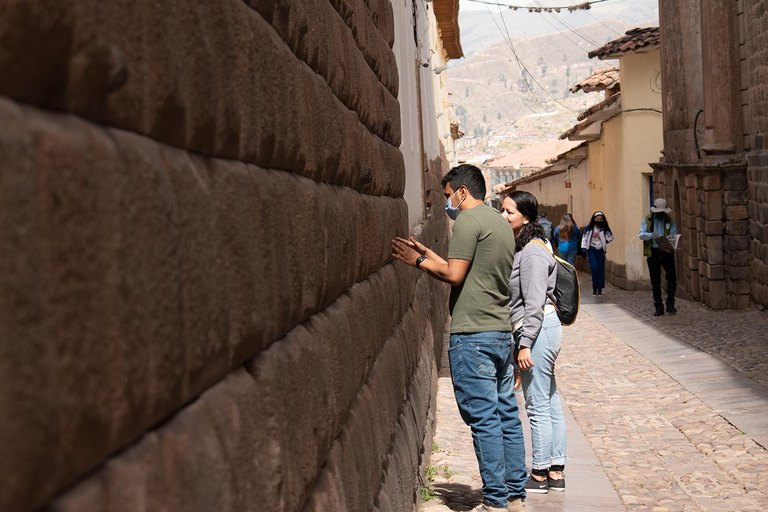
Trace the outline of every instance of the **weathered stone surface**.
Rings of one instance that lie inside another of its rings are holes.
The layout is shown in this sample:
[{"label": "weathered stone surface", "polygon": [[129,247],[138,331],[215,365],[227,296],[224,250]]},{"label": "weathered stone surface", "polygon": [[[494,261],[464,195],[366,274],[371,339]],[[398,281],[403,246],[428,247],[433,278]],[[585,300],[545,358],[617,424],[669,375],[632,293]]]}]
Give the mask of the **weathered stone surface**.
[{"label": "weathered stone surface", "polygon": [[723,188],[728,191],[743,191],[747,189],[747,182],[746,177],[744,171],[740,172],[725,173],[723,183]]},{"label": "weathered stone surface", "polygon": [[748,218],[747,208],[746,205],[740,205],[738,206],[728,206],[725,208],[726,218],[729,220],[744,220]]},{"label": "weathered stone surface", "polygon": [[725,230],[727,234],[735,236],[747,235],[749,226],[748,221],[744,220],[742,221],[729,221],[725,223]]},{"label": "weathered stone surface", "polygon": [[709,264],[716,265],[723,264],[723,237],[719,236],[707,236],[706,239],[707,256],[706,260]]},{"label": "weathered stone surface", "polygon": [[722,189],[722,181],[720,175],[707,175],[702,178],[702,186],[703,190],[708,191],[714,191]]},{"label": "weathered stone surface", "polygon": [[[153,425],[299,323],[333,302],[345,290],[389,261],[391,237],[405,232],[406,206],[403,200],[362,195],[352,190],[314,182],[294,174],[198,156],[120,130],[104,130],[68,116],[43,114],[2,101],[0,107],[6,122],[0,128],[0,153],[14,155],[4,167],[0,202],[3,246],[13,248],[1,257],[0,299],[3,339],[15,342],[0,344],[3,410],[15,420],[0,424],[5,445],[0,464],[4,497],[19,505],[44,498]],[[24,485],[36,482],[35,499]]]},{"label": "weathered stone surface", "polygon": [[744,251],[749,249],[751,242],[749,236],[743,235],[745,236],[725,236],[725,248],[729,251]]},{"label": "weathered stone surface", "polygon": [[[249,162],[263,167],[297,172],[314,180],[352,187],[367,194],[401,196],[404,189],[404,162],[398,149],[374,134],[360,122],[358,115],[344,106],[318,74],[296,58],[274,29],[243,2],[217,1],[197,3],[157,4],[148,0],[127,4],[68,0],[47,5],[18,0],[5,1],[0,19],[0,36],[6,42],[0,55],[0,75],[13,78],[0,80],[0,93],[32,104],[72,112],[97,122],[147,135],[173,145],[210,155]],[[381,125],[378,130],[394,134],[395,127]],[[386,119],[368,116],[372,121],[387,123]],[[136,34],[142,34],[141,43],[137,43]]]},{"label": "weathered stone surface", "polygon": [[[246,0],[247,4],[260,13],[277,31],[296,56],[305,62],[327,82],[336,96],[349,108],[356,112],[364,124],[381,137],[395,146],[400,145],[400,107],[395,95],[398,90],[388,91],[366,61],[364,55],[357,46],[352,33],[338,13],[327,0],[283,0],[276,2],[269,0]],[[397,83],[397,69],[388,70],[387,83]]]},{"label": "weathered stone surface", "polygon": [[369,64],[389,90],[396,96],[398,95],[398,83],[397,74],[391,75],[390,70],[396,70],[396,65],[394,55],[391,50],[394,40],[394,31],[390,40],[388,34],[383,34],[372,19],[370,11],[362,0],[328,0],[339,13],[351,30],[359,47],[364,54]]},{"label": "weathered stone surface", "polygon": [[713,192],[704,192],[704,207],[705,209],[704,216],[706,220],[720,220],[723,216],[723,211],[722,196],[720,192],[717,191]]},{"label": "weathered stone surface", "polygon": [[708,279],[713,280],[725,279],[725,268],[721,265],[711,265],[704,263],[704,273]]}]

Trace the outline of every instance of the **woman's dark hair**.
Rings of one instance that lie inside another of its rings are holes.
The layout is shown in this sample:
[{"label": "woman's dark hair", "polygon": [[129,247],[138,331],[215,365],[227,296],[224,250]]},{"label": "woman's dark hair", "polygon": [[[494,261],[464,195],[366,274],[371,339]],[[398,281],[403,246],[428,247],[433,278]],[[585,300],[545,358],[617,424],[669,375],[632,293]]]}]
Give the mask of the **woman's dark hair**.
[{"label": "woman's dark hair", "polygon": [[571,215],[568,213],[564,214],[558,227],[558,232],[559,240],[564,241],[569,241],[571,237],[573,230],[573,221]]},{"label": "woman's dark hair", "polygon": [[607,218],[602,211],[596,211],[593,215],[588,226],[589,231],[590,230],[594,229],[595,223],[595,218],[598,216],[603,216],[604,219],[602,227],[604,231],[608,233],[612,233],[608,223]]},{"label": "woman's dark hair", "polygon": [[516,251],[521,251],[523,247],[532,240],[537,239],[546,240],[546,234],[542,225],[537,222],[538,216],[538,202],[535,196],[528,192],[524,191],[516,191],[511,193],[508,197],[514,201],[516,208],[521,214],[529,219],[529,223],[524,225],[520,233],[516,238]]},{"label": "woman's dark hair", "polygon": [[473,165],[469,164],[462,164],[451,169],[441,180],[441,184],[444,188],[448,182],[455,193],[463,184],[466,187],[470,195],[475,199],[484,200],[486,193],[486,187],[485,180],[480,169]]}]

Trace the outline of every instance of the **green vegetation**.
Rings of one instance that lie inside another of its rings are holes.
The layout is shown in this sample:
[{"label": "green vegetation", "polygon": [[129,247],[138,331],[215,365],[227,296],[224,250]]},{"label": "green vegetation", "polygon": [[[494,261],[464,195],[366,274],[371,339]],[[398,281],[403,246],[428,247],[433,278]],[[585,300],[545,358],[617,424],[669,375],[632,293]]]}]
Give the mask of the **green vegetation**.
[{"label": "green vegetation", "polygon": [[438,498],[435,492],[430,488],[428,486],[420,485],[420,495],[423,502],[427,502]]}]

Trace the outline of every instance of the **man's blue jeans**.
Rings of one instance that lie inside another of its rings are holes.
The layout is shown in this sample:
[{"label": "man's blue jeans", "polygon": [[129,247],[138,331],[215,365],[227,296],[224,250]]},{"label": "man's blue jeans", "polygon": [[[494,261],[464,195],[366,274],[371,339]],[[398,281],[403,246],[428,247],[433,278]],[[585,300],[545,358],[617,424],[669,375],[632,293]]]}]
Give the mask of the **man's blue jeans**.
[{"label": "man's blue jeans", "polygon": [[449,359],[456,400],[463,420],[471,429],[476,454],[483,483],[483,495],[486,502],[493,507],[506,507],[508,499],[525,496],[524,488],[527,476],[525,464],[525,449],[521,423],[514,392],[513,357],[513,344],[511,332],[483,332],[467,334],[454,334],[450,335]]},{"label": "man's blue jeans", "polygon": [[566,465],[566,428],[560,398],[557,392],[555,373],[555,363],[562,345],[562,326],[557,315],[553,313],[544,317],[542,328],[531,348],[531,356],[534,366],[531,370],[521,372],[522,384],[525,397],[525,404],[531,426],[532,454],[532,468],[540,470],[548,469],[552,465]]}]

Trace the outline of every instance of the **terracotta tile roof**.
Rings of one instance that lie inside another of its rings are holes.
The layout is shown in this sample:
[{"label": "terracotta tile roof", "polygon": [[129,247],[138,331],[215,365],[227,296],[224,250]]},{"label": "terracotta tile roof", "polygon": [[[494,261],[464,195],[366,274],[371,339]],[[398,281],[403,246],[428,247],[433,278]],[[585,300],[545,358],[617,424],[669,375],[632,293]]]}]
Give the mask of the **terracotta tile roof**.
[{"label": "terracotta tile roof", "polygon": [[[516,179],[493,187],[493,191],[498,195],[503,195],[512,191],[519,185],[540,179],[551,174],[560,174],[566,172],[562,165],[568,164],[569,159],[574,158],[576,162],[586,158],[586,153],[577,151],[588,143],[579,141],[571,147],[554,157],[547,160],[546,166],[528,173]],[[558,164],[563,164],[559,167],[558,168]]]},{"label": "terracotta tile roof", "polygon": [[571,93],[575,93],[581,90],[588,92],[618,89],[620,86],[620,75],[619,68],[615,66],[601,69],[590,76],[570,88]]},{"label": "terracotta tile roof", "polygon": [[459,0],[435,0],[431,3],[434,7],[434,11],[444,48],[449,59],[458,59],[463,57],[463,50],[461,46],[459,24],[458,18],[459,14]]},{"label": "terracotta tile roof", "polygon": [[[564,140],[574,138],[577,140],[594,140],[600,137],[599,133],[594,131],[594,127],[590,129],[595,123],[605,121],[612,118],[621,113],[621,93],[617,93],[612,96],[581,113],[578,117],[581,121],[559,136],[560,139]],[[596,127],[601,131],[601,124]],[[581,133],[586,131],[586,134]]]},{"label": "terracotta tile roof", "polygon": [[639,51],[643,49],[651,49],[659,46],[660,31],[659,27],[649,27],[645,28],[637,28],[627,31],[625,35],[603,46],[588,53],[589,58],[597,57],[601,59],[605,59],[616,58],[624,54]]},{"label": "terracotta tile roof", "polygon": [[620,92],[610,96],[606,99],[592,106],[578,114],[577,120],[581,121],[587,118],[593,114],[607,107],[620,100],[621,96]]},{"label": "terracotta tile roof", "polygon": [[567,151],[581,143],[568,140],[551,139],[545,142],[527,147],[513,153],[498,158],[486,164],[486,167],[493,168],[516,167],[521,167],[540,168],[547,165],[547,160]]}]

